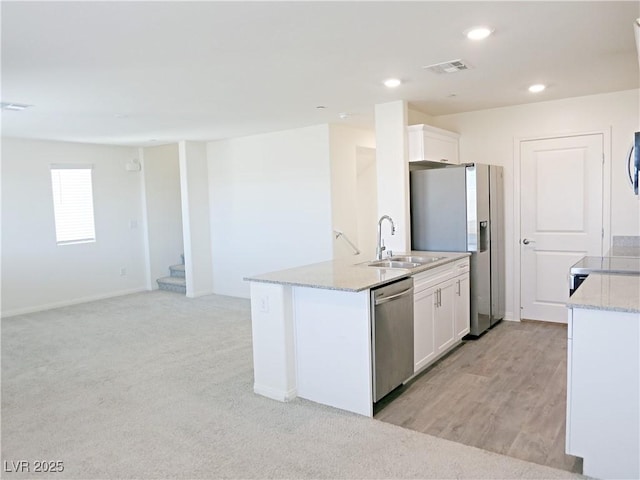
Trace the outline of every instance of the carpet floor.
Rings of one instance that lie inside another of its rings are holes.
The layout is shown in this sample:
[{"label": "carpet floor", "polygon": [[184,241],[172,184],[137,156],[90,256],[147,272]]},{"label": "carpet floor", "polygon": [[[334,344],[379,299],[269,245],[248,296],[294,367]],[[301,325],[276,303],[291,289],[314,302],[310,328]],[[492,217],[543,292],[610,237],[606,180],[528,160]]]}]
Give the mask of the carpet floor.
[{"label": "carpet floor", "polygon": [[[193,299],[169,292],[153,291],[2,319],[1,453],[3,478],[150,478],[509,478],[583,478],[577,475],[474,448],[299,399],[285,404],[253,394],[250,306],[247,300],[212,295]],[[62,473],[34,472],[39,461],[62,462]]]}]

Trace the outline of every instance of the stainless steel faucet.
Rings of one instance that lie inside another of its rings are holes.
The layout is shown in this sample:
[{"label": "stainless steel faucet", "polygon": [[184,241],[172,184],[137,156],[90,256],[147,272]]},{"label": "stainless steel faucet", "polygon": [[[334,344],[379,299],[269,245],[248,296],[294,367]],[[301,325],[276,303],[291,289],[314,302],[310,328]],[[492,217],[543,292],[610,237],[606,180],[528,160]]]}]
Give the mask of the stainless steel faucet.
[{"label": "stainless steel faucet", "polygon": [[382,259],[382,253],[386,248],[382,239],[381,230],[381,226],[384,219],[388,220],[391,224],[391,234],[394,235],[396,228],[395,224],[391,217],[387,215],[383,215],[378,221],[377,232],[377,240],[376,257],[377,261]]}]

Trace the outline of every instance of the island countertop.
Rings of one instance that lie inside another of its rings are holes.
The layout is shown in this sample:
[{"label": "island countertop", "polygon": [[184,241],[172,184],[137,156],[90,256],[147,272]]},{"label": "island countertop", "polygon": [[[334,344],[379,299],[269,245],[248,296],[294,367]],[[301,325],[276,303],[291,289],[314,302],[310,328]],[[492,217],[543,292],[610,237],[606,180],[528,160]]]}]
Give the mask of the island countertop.
[{"label": "island countertop", "polygon": [[435,256],[444,258],[412,269],[384,268],[367,266],[375,260],[352,257],[308,265],[257,275],[245,277],[245,281],[269,283],[324,289],[358,292],[384,284],[394,280],[406,277],[462,259],[471,255],[466,252],[435,252],[413,251],[409,253],[398,253],[394,255]]},{"label": "island countertop", "polygon": [[576,291],[569,299],[566,307],[573,308],[578,308],[636,313],[640,313],[640,275],[623,275],[607,273],[594,273],[590,274]]}]

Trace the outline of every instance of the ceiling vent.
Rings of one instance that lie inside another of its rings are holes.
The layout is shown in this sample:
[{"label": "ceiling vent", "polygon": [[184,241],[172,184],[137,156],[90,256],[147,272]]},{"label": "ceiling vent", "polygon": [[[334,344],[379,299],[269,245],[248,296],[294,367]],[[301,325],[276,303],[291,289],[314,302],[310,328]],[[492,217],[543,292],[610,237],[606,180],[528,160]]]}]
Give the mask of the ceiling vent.
[{"label": "ceiling vent", "polygon": [[457,60],[453,60],[436,64],[425,66],[423,68],[437,74],[453,73],[473,68],[462,60],[458,59]]}]

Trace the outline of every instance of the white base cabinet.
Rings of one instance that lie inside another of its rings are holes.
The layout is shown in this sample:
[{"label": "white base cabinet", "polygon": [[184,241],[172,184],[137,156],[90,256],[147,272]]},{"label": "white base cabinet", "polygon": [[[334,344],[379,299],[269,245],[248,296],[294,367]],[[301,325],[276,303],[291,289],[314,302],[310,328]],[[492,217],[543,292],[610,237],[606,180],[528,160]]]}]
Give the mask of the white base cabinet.
[{"label": "white base cabinet", "polygon": [[414,282],[414,372],[416,372],[432,362],[435,358],[436,353],[435,349],[434,330],[435,306],[435,297],[436,287],[431,287],[416,291]]},{"label": "white base cabinet", "polygon": [[448,279],[438,285],[436,292],[435,305],[434,334],[436,350],[436,355],[439,356],[444,353],[452,347],[456,341],[454,325],[454,294],[453,279]]},{"label": "white base cabinet", "polygon": [[470,285],[469,270],[468,265],[463,272],[455,277],[454,318],[454,324],[456,341],[461,339],[470,332]]},{"label": "white base cabinet", "polygon": [[418,274],[414,276],[414,373],[422,370],[459,343],[460,339],[469,332],[469,299],[469,259],[462,260]]}]

